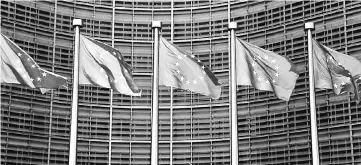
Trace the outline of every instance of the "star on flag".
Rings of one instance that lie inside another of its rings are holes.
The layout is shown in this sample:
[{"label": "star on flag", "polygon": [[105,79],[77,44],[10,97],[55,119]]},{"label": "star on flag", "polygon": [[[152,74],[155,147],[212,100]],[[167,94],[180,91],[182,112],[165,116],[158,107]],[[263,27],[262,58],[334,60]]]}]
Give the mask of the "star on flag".
[{"label": "star on flag", "polygon": [[278,70],[279,68],[279,66],[277,64],[275,67],[275,70]]},{"label": "star on flag", "polygon": [[253,67],[257,66],[256,65],[255,61],[254,63],[253,61],[251,65],[253,66],[251,67]]}]

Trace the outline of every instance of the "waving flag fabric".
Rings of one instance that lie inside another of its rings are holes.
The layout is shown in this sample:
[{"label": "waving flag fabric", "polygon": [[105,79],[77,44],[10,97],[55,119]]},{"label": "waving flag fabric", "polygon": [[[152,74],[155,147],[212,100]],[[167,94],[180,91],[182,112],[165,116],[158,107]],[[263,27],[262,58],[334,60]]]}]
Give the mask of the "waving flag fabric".
[{"label": "waving flag fabric", "polygon": [[249,85],[259,90],[271,91],[274,92],[277,97],[283,100],[288,101],[290,97],[295,86],[298,75],[293,65],[288,59],[277,54],[273,52],[265,50],[254,45],[248,43],[242,40],[237,38],[236,45],[236,57],[237,79],[237,85]]},{"label": "waving flag fabric", "polygon": [[182,89],[187,90],[205,95],[210,97],[217,100],[220,96],[221,90],[220,84],[214,74],[198,59],[193,55],[186,52],[182,50],[168,41],[162,37],[160,37],[159,52],[159,85],[169,86]]},{"label": "waving flag fabric", "polygon": [[39,67],[39,66],[28,54],[17,45],[8,38],[1,33],[1,83],[6,83],[21,84],[33,88],[39,88],[43,93],[49,89],[55,89],[61,86],[68,87],[66,86],[67,78],[51,72],[45,70]]},{"label": "waving flag fabric", "polygon": [[315,79],[315,88],[328,89],[333,89],[334,93],[338,95],[347,92],[353,92],[355,95],[355,100],[360,101],[361,85],[361,62],[355,58],[338,52],[327,47],[319,43],[315,40],[313,40],[314,71]]},{"label": "waving flag fabric", "polygon": [[98,86],[106,88],[111,88],[118,92],[126,95],[137,96],[141,96],[141,91],[140,91],[132,78],[131,67],[127,64],[119,51],[105,44],[85,36],[81,35],[80,38],[79,61],[79,84],[85,84]]}]

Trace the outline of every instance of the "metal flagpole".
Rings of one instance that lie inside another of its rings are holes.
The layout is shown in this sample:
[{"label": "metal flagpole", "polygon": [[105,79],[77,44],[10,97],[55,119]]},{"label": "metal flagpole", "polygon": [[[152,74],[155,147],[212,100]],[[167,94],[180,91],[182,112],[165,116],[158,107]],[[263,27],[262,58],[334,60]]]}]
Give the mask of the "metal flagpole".
[{"label": "metal flagpole", "polygon": [[[48,133],[49,137],[48,138],[48,147],[47,164],[50,164],[50,160],[51,156],[50,151],[51,153],[52,128],[53,109],[54,95],[54,90],[51,90],[51,98],[50,105],[49,122],[49,129]],[[52,72],[55,73],[55,60],[56,42],[56,38],[57,16],[57,1],[55,1],[54,8],[54,27],[53,44],[52,42],[53,49],[53,53],[52,58],[53,56],[52,65]]]},{"label": "metal flagpole", "polygon": [[79,29],[82,25],[82,20],[80,19],[74,19],[73,22],[73,26],[75,29],[75,37],[74,56],[73,85],[72,98],[72,102],[71,121],[70,136],[69,157],[69,165],[76,165],[77,149],[77,134],[78,114],[78,93],[79,65],[79,51],[80,33],[80,29]]},{"label": "metal flagpole", "polygon": [[308,40],[308,62],[309,78],[309,82],[310,88],[309,86],[310,103],[311,129],[311,133],[312,153],[312,157],[313,165],[319,165],[319,155],[317,125],[316,113],[315,102],[314,80],[314,75],[313,56],[312,39],[312,35],[311,31],[314,30],[314,23],[312,22],[309,22],[305,23],[305,30],[307,30]]},{"label": "metal flagpole", "polygon": [[158,165],[158,118],[159,120],[158,113],[158,98],[159,70],[159,30],[161,27],[161,22],[159,21],[153,21],[152,23],[152,27],[154,30],[154,45],[153,66],[153,70],[152,101],[152,118],[151,123],[152,121],[151,130],[151,165]]},{"label": "metal flagpole", "polygon": [[230,95],[231,101],[230,99],[231,119],[231,164],[234,165],[238,165],[238,128],[237,130],[238,125],[237,106],[237,88],[236,67],[236,51],[235,42],[236,44],[235,30],[237,27],[237,23],[235,22],[230,22],[229,25],[228,29],[231,31],[230,36],[230,83],[231,81],[230,88]]}]

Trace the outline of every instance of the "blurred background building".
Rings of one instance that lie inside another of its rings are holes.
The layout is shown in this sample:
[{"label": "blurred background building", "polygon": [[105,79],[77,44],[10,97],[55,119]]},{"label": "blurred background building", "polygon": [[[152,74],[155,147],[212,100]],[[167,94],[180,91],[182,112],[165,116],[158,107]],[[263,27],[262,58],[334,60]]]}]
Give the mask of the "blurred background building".
[{"label": "blurred background building", "polygon": [[[230,164],[229,73],[229,42],[228,23],[234,21],[238,23],[237,36],[251,43],[290,58],[301,72],[289,103],[275,97],[273,93],[256,90],[251,87],[239,86],[238,97],[238,118],[239,160],[240,164],[265,164],[274,165],[278,164],[301,165],[311,164],[311,140],[308,98],[307,49],[307,39],[304,29],[304,22],[315,21],[314,38],[325,45],[338,51],[361,59],[361,1],[263,1],[173,0],[163,1],[159,0],[137,1],[132,0],[112,1],[27,1],[1,1],[1,32],[30,54],[41,67],[72,79],[74,32],[72,26],[73,18],[83,18],[84,25],[81,29],[81,33],[113,46],[119,50],[134,69],[134,78],[142,91],[142,97],[130,97],[115,92],[110,96],[110,89],[88,86],[80,86],[79,93],[78,148],[77,164],[150,164],[151,108],[152,47],[153,43],[151,21],[156,20],[163,22],[161,35],[181,47],[194,54],[210,67],[223,84],[221,98],[217,100],[212,100],[205,96],[185,91],[174,89],[172,99],[170,87],[160,87],[159,134],[159,164]],[[68,164],[68,158],[72,88],[55,90],[46,94],[41,94],[39,90],[16,85],[1,84],[1,164]],[[356,104],[352,94],[334,95],[332,90],[317,90],[316,95],[320,154],[321,164],[347,164],[356,165],[361,163],[361,106]]]}]

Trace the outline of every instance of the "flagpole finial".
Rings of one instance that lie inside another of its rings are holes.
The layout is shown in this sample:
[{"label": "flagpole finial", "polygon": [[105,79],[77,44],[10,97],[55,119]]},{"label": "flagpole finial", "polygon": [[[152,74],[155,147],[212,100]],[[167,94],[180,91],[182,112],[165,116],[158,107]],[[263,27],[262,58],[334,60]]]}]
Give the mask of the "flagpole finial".
[{"label": "flagpole finial", "polygon": [[152,28],[161,28],[161,26],[162,26],[160,21],[153,21],[152,24]]},{"label": "flagpole finial", "polygon": [[81,27],[83,25],[82,20],[83,19],[73,19],[73,26],[80,26]]},{"label": "flagpole finial", "polygon": [[236,29],[237,29],[237,23],[235,22],[230,22],[228,28],[229,30]]},{"label": "flagpole finial", "polygon": [[305,30],[314,30],[315,29],[314,24],[313,22],[308,22],[306,23],[305,24]]}]

